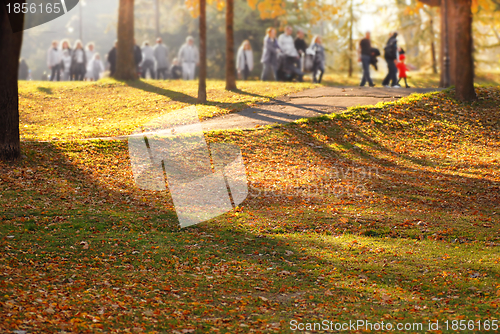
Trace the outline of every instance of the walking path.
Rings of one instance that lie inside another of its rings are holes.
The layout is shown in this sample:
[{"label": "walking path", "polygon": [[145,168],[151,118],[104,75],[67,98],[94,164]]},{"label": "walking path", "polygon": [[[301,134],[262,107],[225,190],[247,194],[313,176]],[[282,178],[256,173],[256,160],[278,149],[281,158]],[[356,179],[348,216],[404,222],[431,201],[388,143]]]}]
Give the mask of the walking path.
[{"label": "walking path", "polygon": [[269,103],[264,104],[258,107],[249,108],[240,112],[210,119],[202,122],[202,127],[204,131],[236,129],[245,129],[268,125],[276,123],[280,124],[287,123],[303,118],[308,118],[337,112],[341,112],[353,106],[374,105],[380,102],[385,102],[394,101],[414,93],[427,93],[439,90],[437,89],[373,88],[357,87],[352,88],[320,87],[276,99]]},{"label": "walking path", "polygon": [[[380,102],[388,102],[397,100],[415,93],[427,93],[436,91],[440,89],[425,89],[419,88],[409,89],[354,87],[349,88],[329,87],[319,87],[275,99],[259,106],[246,109],[240,112],[219,117],[215,117],[201,122],[201,128],[205,131],[240,129],[249,129],[274,124],[283,124],[295,121],[302,118],[307,118],[345,111],[350,107],[357,106],[374,105]],[[186,133],[199,131],[199,125],[195,124],[176,127],[178,132]],[[90,138],[85,140],[126,140],[129,136]],[[174,135],[169,128],[163,131],[154,131],[161,134]]]}]

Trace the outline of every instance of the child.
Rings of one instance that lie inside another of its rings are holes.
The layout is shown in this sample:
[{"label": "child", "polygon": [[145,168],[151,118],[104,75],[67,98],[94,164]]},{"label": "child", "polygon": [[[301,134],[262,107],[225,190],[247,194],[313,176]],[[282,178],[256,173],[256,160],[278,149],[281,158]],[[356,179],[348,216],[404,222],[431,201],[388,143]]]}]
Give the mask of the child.
[{"label": "child", "polygon": [[182,76],[182,69],[177,58],[173,58],[173,63],[170,69],[171,73],[170,74],[172,79],[180,79]]},{"label": "child", "polygon": [[95,53],[92,59],[89,64],[89,68],[90,70],[89,77],[90,79],[95,81],[99,80],[102,72],[104,72],[104,66],[100,58],[100,57],[99,53]]},{"label": "child", "polygon": [[62,61],[63,77],[63,81],[70,81],[70,77],[71,59],[71,54],[68,48],[64,48],[62,52]]},{"label": "child", "polygon": [[402,54],[400,54],[399,59],[397,66],[399,73],[399,75],[398,86],[402,78],[403,79],[404,79],[406,87],[406,88],[410,88],[410,86],[408,86],[407,79],[407,71],[409,71],[409,70],[405,63],[405,59],[406,57],[404,53]]}]

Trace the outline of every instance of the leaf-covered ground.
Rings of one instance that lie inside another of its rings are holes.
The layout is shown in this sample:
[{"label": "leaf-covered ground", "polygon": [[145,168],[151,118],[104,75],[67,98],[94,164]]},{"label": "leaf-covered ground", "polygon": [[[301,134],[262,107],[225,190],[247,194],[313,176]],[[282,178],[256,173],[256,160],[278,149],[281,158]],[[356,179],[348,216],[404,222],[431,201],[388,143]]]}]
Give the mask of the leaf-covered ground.
[{"label": "leaf-covered ground", "polygon": [[[19,83],[19,98],[21,135],[24,140],[46,140],[61,139],[65,140],[125,135],[131,134],[136,128],[154,118],[196,103],[198,87],[196,81],[164,81],[150,80],[125,83],[108,79],[95,82],[43,82],[31,81]],[[238,83],[239,91],[231,92],[224,90],[225,82],[210,80],[207,84],[208,103],[197,107],[203,119],[240,111],[258,103],[267,103],[270,99],[315,87],[312,83],[286,83],[250,81]]]},{"label": "leaf-covered ground", "polygon": [[[344,322],[360,320],[398,324],[439,322],[441,332],[452,332],[453,320],[473,321],[476,327],[463,332],[480,332],[477,321],[498,320],[500,300],[500,89],[478,87],[479,101],[472,104],[456,103],[447,92],[407,98],[397,103],[370,108],[358,108],[339,115],[311,119],[284,126],[250,131],[217,132],[206,135],[208,141],[236,143],[243,152],[251,193],[238,209],[205,223],[180,231],[169,193],[138,190],[133,184],[126,141],[22,143],[26,159],[16,164],[0,164],[0,246],[2,253],[0,260],[0,332],[17,329],[40,333],[58,332],[85,333],[101,332],[202,333],[292,332],[291,321],[310,323],[323,321]],[[416,333],[415,328],[399,332]],[[443,326],[448,319],[450,331]]]}]

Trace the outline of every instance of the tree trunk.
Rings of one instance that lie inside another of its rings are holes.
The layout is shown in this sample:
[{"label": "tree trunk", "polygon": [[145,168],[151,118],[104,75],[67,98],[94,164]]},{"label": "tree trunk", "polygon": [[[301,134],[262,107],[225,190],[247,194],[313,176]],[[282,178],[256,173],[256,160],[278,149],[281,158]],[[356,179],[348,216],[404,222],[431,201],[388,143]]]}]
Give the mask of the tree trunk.
[{"label": "tree trunk", "polygon": [[432,12],[429,13],[430,17],[431,15],[430,21],[430,25],[431,45],[432,66],[433,73],[436,74],[438,73],[437,67],[436,54],[435,38],[434,25],[434,16]]},{"label": "tree trunk", "polygon": [[237,90],[236,81],[236,68],[235,64],[234,43],[234,0],[227,0],[226,3],[226,90]]},{"label": "tree trunk", "polygon": [[114,77],[119,80],[137,80],[137,71],[134,59],[134,0],[120,0],[119,4],[118,27],[117,63]]},{"label": "tree trunk", "polygon": [[473,44],[472,35],[472,21],[473,21],[471,8],[472,0],[456,0],[455,5],[456,23],[455,28],[456,42],[455,46],[456,52],[456,64],[459,65],[455,67],[456,87],[456,98],[461,101],[472,101],[476,99],[476,95],[474,87],[474,71],[473,52],[472,48]]},{"label": "tree trunk", "polygon": [[354,21],[353,10],[353,0],[351,0],[350,5],[350,13],[349,34],[349,61],[348,76],[352,78],[353,72],[353,59],[352,61],[354,47],[353,46],[353,25]]},{"label": "tree trunk", "polygon": [[204,103],[207,101],[206,86],[207,61],[206,58],[206,0],[200,0],[199,34],[200,36],[200,48],[199,53],[200,53],[199,76],[198,98],[197,101],[199,103]]},{"label": "tree trunk", "polygon": [[[454,0],[442,0],[441,11],[441,81],[440,86],[445,88],[456,84],[456,50],[455,46],[456,42],[456,17]],[[449,68],[449,72],[446,74],[446,53],[448,54]]]},{"label": "tree trunk", "polygon": [[22,43],[23,31],[13,33],[12,27],[22,27],[23,15],[12,15],[10,19],[21,22],[10,22],[7,15],[6,6],[2,5],[0,9],[0,60],[0,96],[0,160],[14,160],[19,158],[21,154],[20,147],[19,118],[18,93],[18,74],[19,60]]},{"label": "tree trunk", "polygon": [[160,7],[159,0],[155,0],[155,38],[161,37],[160,36]]}]

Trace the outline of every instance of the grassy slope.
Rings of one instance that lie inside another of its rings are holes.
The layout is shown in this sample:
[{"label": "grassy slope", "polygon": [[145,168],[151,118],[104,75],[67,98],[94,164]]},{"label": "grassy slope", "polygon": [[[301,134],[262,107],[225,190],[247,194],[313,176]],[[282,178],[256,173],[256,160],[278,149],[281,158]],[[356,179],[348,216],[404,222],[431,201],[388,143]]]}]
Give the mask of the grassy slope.
[{"label": "grassy slope", "polygon": [[498,318],[500,299],[499,247],[500,239],[500,129],[498,105],[500,96],[499,88],[479,88],[480,101],[470,106],[457,103],[444,93],[407,99],[378,109],[357,109],[342,115],[314,119],[272,129],[213,133],[206,136],[210,142],[233,142],[242,148],[252,193],[239,208],[211,221],[179,231],[168,193],[140,191],[132,184],[126,142],[23,143],[27,158],[16,165],[0,164],[1,248],[5,250],[0,260],[1,329],[25,328],[37,332],[60,330],[79,332],[112,331],[206,332],[210,329],[234,334],[251,330],[288,332],[291,319],[344,321],[361,319],[389,322],[423,322],[452,319],[483,320]]},{"label": "grassy slope", "polygon": [[[196,103],[197,89],[197,81],[142,81],[128,84],[107,79],[95,83],[53,82],[20,82],[19,93],[20,99],[21,137],[26,140],[37,140],[91,138],[105,136],[129,135],[139,126],[154,118],[169,112],[189,106]],[[206,84],[209,103],[198,107],[200,118],[208,118],[242,110],[254,104],[266,102],[273,98],[314,87],[312,83],[285,83],[239,82],[239,92],[229,92],[224,90],[225,83],[221,81],[210,81]]]}]

